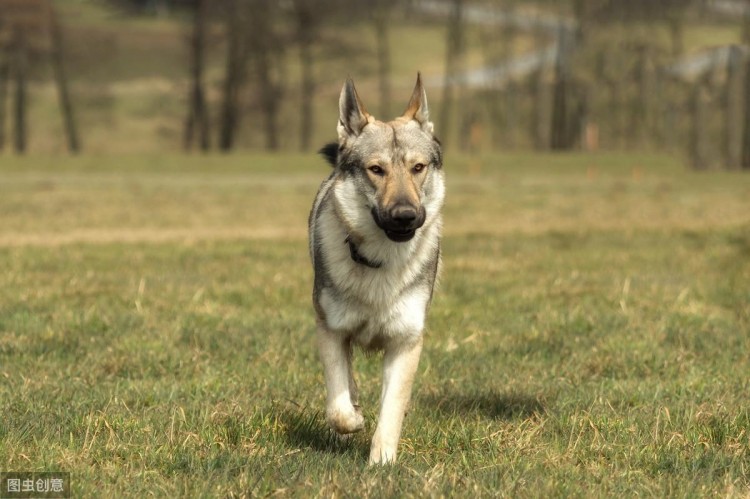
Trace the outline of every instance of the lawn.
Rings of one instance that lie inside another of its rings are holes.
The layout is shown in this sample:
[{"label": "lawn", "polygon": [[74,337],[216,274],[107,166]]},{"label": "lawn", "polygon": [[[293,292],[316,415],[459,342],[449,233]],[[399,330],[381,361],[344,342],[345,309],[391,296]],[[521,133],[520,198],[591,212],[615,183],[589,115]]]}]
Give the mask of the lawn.
[{"label": "lawn", "polygon": [[673,158],[653,155],[495,155],[478,158],[448,157],[443,277],[429,317],[424,350],[396,464],[382,469],[365,466],[380,390],[380,358],[359,356],[356,360],[367,429],[348,442],[339,442],[325,429],[322,370],[315,353],[310,270],[305,233],[307,210],[328,167],[310,155],[254,155],[218,157],[155,156],[3,159],[0,176],[0,471],[70,471],[74,496],[388,496],[392,495],[621,496],[745,496],[750,483],[750,177],[737,173],[689,173]]}]

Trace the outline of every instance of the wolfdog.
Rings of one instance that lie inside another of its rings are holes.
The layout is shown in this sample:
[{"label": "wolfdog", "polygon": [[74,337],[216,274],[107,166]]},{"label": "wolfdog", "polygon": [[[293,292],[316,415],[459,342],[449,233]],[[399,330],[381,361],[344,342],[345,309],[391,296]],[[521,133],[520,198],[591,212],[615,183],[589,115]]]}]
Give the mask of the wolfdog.
[{"label": "wolfdog", "polygon": [[369,464],[395,462],[403,422],[423,343],[423,327],[441,262],[440,244],[442,225],[441,210],[445,194],[441,146],[434,133],[420,74],[405,113],[392,121],[382,122],[367,113],[350,78],[346,81],[339,98],[338,142],[327,145],[320,151],[335,168],[317,192],[309,219],[309,243],[314,272],[313,302],[317,317],[319,354],[323,365],[327,395],[326,418],[331,428],[341,436],[364,429],[364,420],[358,401],[358,390],[353,376],[352,359],[354,344],[367,351],[384,351],[383,381],[378,421],[371,444]]}]

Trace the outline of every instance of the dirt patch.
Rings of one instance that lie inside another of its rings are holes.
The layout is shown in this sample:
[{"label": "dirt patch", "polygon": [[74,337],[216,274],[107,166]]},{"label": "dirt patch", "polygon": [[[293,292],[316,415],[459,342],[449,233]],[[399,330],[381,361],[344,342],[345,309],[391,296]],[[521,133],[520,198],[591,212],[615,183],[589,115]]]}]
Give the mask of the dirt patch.
[{"label": "dirt patch", "polygon": [[306,237],[306,233],[303,229],[293,228],[267,227],[269,228],[222,228],[218,229],[204,228],[180,228],[104,229],[78,229],[66,232],[26,233],[0,233],[0,247],[22,247],[26,246],[53,247],[73,244],[148,243],[159,243],[174,242],[189,243],[201,241],[246,239],[263,240],[288,239],[302,239]]}]

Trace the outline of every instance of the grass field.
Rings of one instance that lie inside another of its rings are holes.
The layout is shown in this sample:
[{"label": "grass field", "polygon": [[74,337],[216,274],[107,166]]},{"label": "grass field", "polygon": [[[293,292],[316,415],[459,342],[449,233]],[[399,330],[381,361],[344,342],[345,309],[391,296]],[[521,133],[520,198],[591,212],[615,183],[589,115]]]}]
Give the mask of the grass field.
[{"label": "grass field", "polygon": [[688,173],[672,158],[645,155],[504,155],[479,158],[449,157],[443,278],[430,317],[411,409],[406,419],[398,464],[384,468],[365,467],[377,409],[380,358],[358,356],[357,363],[367,429],[345,444],[332,438],[324,425],[322,371],[315,354],[310,271],[305,236],[306,213],[327,166],[308,156],[159,156],[2,159],[0,172],[0,470],[70,471],[75,497],[133,496],[422,496],[748,496],[750,482],[750,177],[736,173]]}]

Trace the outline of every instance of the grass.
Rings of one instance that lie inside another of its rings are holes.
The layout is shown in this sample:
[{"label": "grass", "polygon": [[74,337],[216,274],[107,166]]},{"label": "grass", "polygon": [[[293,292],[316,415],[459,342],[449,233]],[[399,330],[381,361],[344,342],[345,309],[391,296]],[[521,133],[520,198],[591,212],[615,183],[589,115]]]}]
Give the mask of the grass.
[{"label": "grass", "polygon": [[0,470],[70,470],[75,496],[287,496],[489,495],[524,496],[743,496],[750,486],[750,412],[748,379],[750,340],[750,179],[738,173],[686,173],[674,159],[645,155],[563,155],[512,155],[448,158],[449,194],[446,210],[445,271],[428,323],[426,343],[396,466],[370,469],[364,466],[377,412],[380,359],[359,356],[356,360],[368,428],[346,443],[332,438],[324,423],[322,373],[315,354],[310,272],[305,239],[306,211],[327,166],[304,156],[148,157],[5,160],[0,167],[0,447]]}]

